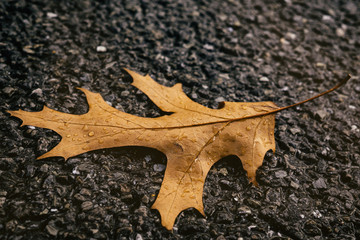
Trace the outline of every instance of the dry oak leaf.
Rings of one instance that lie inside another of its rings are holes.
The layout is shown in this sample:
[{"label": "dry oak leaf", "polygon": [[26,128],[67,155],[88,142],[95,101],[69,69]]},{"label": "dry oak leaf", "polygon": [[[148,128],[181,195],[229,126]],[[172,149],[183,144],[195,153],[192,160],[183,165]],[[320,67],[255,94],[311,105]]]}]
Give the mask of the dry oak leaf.
[{"label": "dry oak leaf", "polygon": [[37,159],[58,156],[68,158],[86,152],[98,149],[128,146],[144,146],[154,148],[164,153],[167,157],[167,166],[161,188],[156,200],[152,207],[160,212],[162,225],[169,230],[173,227],[176,218],[180,212],[191,207],[195,208],[204,215],[202,196],[205,179],[211,167],[221,158],[231,155],[235,155],[239,157],[250,181],[255,184],[256,171],[262,164],[265,153],[269,150],[275,151],[274,129],[275,121],[275,113],[291,106],[280,108],[271,102],[240,103],[230,102],[224,102],[220,109],[211,109],[194,102],[183,93],[181,84],[177,84],[172,87],[166,87],[157,83],[149,76],[143,76],[127,69],[133,80],[132,85],[144,92],[161,110],[172,114],[154,118],[147,118],[135,116],[118,110],[108,105],[99,94],[79,88],[85,93],[89,107],[89,111],[81,115],[66,114],[45,107],[41,112],[9,111],[11,115],[22,119],[24,125],[30,125],[53,130],[60,134],[62,138],[59,144],[51,150]]}]

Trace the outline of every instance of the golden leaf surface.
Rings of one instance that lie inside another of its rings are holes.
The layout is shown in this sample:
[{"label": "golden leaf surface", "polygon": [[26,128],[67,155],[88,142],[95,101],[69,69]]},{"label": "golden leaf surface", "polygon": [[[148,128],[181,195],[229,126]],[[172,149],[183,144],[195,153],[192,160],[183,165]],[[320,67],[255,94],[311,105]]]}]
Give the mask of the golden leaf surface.
[{"label": "golden leaf surface", "polygon": [[46,107],[40,112],[14,111],[8,111],[11,115],[20,118],[24,124],[53,130],[62,136],[60,143],[51,150],[37,159],[58,156],[68,158],[86,152],[99,149],[127,146],[142,146],[154,148],[164,153],[167,158],[167,165],[160,191],[155,202],[152,207],[160,212],[162,225],[170,230],[180,212],[189,208],[195,208],[204,215],[202,195],[205,179],[211,167],[221,158],[231,155],[235,155],[239,157],[250,181],[255,184],[256,171],[262,164],[265,153],[269,150],[275,151],[274,131],[275,112],[286,108],[280,108],[271,102],[244,103],[224,102],[222,109],[211,109],[203,106],[189,99],[182,90],[181,84],[177,84],[172,87],[166,87],[157,83],[149,76],[142,76],[132,71],[126,70],[133,78],[133,85],[143,92],[162,110],[173,114],[152,118],[148,118],[136,116],[120,111],[108,105],[99,94],[79,88],[85,93],[89,107],[89,111],[81,115],[67,114],[50,109]]}]

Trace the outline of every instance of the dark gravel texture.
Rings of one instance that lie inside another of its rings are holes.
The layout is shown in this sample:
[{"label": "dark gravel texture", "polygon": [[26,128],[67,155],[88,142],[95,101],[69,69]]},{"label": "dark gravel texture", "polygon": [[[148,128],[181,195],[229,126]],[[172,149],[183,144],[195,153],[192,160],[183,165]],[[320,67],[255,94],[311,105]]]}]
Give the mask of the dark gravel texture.
[{"label": "dark gravel texture", "polygon": [[[179,1],[161,0],[96,1],[84,0],[21,0],[17,1],[1,0],[0,5],[0,108],[1,157],[0,162],[0,239],[236,239],[360,239],[360,99],[360,81],[358,77],[360,66],[360,1],[320,0],[316,1],[184,0]],[[276,131],[277,151],[267,155],[258,173],[259,188],[250,185],[239,160],[231,156],[222,160],[214,166],[207,178],[204,193],[206,219],[194,210],[187,210],[178,217],[172,233],[161,227],[159,213],[150,209],[160,188],[167,157],[156,150],[130,147],[95,151],[71,158],[66,162],[61,158],[34,160],[60,142],[60,136],[49,130],[25,126],[20,128],[20,120],[9,116],[4,110],[17,110],[40,111],[44,105],[60,111],[77,114],[86,113],[87,107],[84,96],[76,87],[84,87],[100,94],[114,107],[135,115],[153,117],[163,114],[144,94],[130,85],[131,78],[122,70],[123,66],[144,74],[149,73],[159,82],[168,86],[182,82],[186,94],[195,101],[209,107],[216,107],[220,101],[273,101],[281,107],[310,97],[335,85],[339,79],[350,72],[354,78],[341,89],[312,102],[277,114]]]}]

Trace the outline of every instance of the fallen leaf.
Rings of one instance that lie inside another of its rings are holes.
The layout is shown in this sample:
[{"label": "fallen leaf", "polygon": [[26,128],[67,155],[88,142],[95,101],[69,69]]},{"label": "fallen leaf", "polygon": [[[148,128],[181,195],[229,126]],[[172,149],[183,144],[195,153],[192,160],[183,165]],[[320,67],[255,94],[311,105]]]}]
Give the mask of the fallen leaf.
[{"label": "fallen leaf", "polygon": [[59,144],[51,150],[37,159],[59,156],[67,158],[98,149],[128,146],[144,146],[154,148],[166,154],[167,158],[167,166],[161,188],[156,200],[152,207],[160,212],[162,225],[168,229],[172,229],[175,220],[180,212],[191,207],[195,208],[204,215],[202,196],[205,179],[211,167],[221,158],[231,155],[237,155],[241,161],[250,181],[256,185],[256,171],[262,164],[265,153],[269,150],[275,151],[274,129],[275,123],[275,113],[313,99],[334,90],[348,80],[350,75],[335,87],[312,98],[290,106],[280,108],[271,102],[242,103],[238,102],[223,102],[220,109],[211,109],[194,102],[183,93],[181,84],[177,84],[172,87],[166,87],[157,83],[149,76],[143,76],[127,69],[133,80],[133,85],[142,91],[162,110],[173,114],[152,118],[147,118],[135,116],[118,110],[108,105],[99,94],[80,88],[85,93],[89,107],[89,111],[81,115],[67,114],[50,109],[45,106],[41,112],[8,111],[11,115],[22,119],[24,125],[30,125],[53,130],[60,134],[62,138]]}]

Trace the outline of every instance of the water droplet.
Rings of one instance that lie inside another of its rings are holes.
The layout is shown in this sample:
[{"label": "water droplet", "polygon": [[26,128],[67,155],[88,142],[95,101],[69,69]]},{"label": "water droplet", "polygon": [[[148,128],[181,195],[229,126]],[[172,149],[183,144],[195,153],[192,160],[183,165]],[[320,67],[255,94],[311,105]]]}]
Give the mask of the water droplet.
[{"label": "water droplet", "polygon": [[60,126],[59,128],[60,130],[64,130],[65,128]]},{"label": "water droplet", "polygon": [[73,136],[72,141],[75,141],[77,139],[74,137]]},{"label": "water droplet", "polygon": [[100,144],[104,143],[104,140],[103,139],[99,139],[98,141]]},{"label": "water droplet", "polygon": [[82,139],[80,138],[77,139],[78,141],[82,141]]},{"label": "water droplet", "polygon": [[246,128],[247,131],[250,131],[251,129],[250,125],[249,127],[248,125]]},{"label": "water droplet", "polygon": [[84,134],[83,137],[86,137],[88,135]]},{"label": "water droplet", "polygon": [[91,137],[95,135],[96,134],[92,131],[88,133],[88,137],[89,135]]},{"label": "water droplet", "polygon": [[75,132],[74,136],[78,136],[77,132],[76,134]]},{"label": "water droplet", "polygon": [[65,137],[70,138],[72,136],[69,134]]},{"label": "water droplet", "polygon": [[89,129],[87,125],[84,125],[83,130],[86,131]]},{"label": "water droplet", "polygon": [[89,147],[87,146],[82,147],[83,150],[89,150]]},{"label": "water droplet", "polygon": [[191,199],[195,199],[195,195],[191,195],[190,197]]},{"label": "water droplet", "polygon": [[185,193],[189,193],[191,191],[189,189],[185,189],[184,191]]}]

